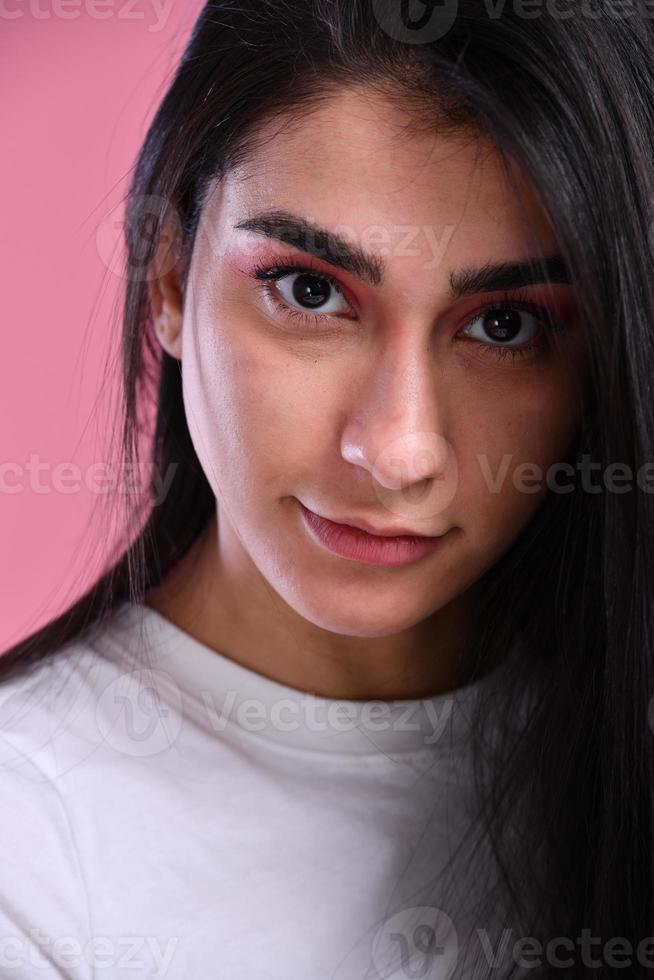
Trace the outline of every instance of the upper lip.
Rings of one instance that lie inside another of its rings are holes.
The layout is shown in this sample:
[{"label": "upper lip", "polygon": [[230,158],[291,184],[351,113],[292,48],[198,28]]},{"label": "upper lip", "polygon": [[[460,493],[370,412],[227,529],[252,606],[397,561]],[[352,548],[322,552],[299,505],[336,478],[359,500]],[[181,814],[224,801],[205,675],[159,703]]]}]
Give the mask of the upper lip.
[{"label": "upper lip", "polygon": [[441,536],[439,535],[428,535],[421,532],[406,528],[398,527],[379,529],[364,519],[347,517],[343,518],[337,518],[325,517],[324,515],[316,514],[318,516],[333,523],[350,526],[366,532],[372,535],[383,537],[405,536],[432,537]]}]

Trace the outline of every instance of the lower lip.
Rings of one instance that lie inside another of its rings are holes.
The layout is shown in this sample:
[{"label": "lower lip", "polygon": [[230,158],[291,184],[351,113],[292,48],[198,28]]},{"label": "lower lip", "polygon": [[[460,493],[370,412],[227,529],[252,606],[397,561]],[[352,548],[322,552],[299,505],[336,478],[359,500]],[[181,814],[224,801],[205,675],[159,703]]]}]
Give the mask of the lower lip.
[{"label": "lower lip", "polygon": [[314,538],[331,552],[345,558],[370,564],[389,566],[401,566],[413,563],[433,552],[441,543],[448,534],[436,537],[410,536],[380,537],[346,525],[335,523],[317,515],[300,504],[304,523]]}]

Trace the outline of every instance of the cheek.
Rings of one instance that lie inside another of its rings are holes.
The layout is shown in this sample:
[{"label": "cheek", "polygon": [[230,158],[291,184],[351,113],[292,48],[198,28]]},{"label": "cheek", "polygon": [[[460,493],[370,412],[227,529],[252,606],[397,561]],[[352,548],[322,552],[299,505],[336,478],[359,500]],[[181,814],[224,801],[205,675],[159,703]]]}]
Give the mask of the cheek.
[{"label": "cheek", "polygon": [[573,379],[559,375],[548,378],[533,378],[531,383],[516,383],[467,398],[467,415],[460,417],[455,439],[459,469],[459,492],[456,502],[461,509],[461,518],[472,534],[484,535],[489,540],[509,542],[526,524],[543,502],[548,467],[564,458],[579,427],[580,413]]},{"label": "cheek", "polygon": [[218,499],[233,498],[236,505],[245,499],[252,500],[260,490],[281,495],[289,491],[289,478],[295,477],[303,461],[311,468],[311,453],[324,444],[327,433],[317,430],[327,415],[308,378],[307,367],[262,342],[246,338],[246,331],[219,332],[212,327],[198,331],[196,344],[190,343],[184,353],[184,398],[187,418],[196,452]]}]

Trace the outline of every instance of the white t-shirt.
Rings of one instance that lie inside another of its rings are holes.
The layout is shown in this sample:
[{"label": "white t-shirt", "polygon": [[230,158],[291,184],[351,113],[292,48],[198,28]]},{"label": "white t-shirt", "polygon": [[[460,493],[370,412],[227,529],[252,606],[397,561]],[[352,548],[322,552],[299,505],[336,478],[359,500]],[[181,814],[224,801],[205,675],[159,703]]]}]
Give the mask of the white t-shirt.
[{"label": "white t-shirt", "polygon": [[353,980],[418,977],[427,980],[487,975],[471,968],[480,956],[485,969],[498,938],[480,938],[495,925],[480,919],[474,903],[492,887],[493,871],[482,850],[473,860],[464,846],[450,871],[445,867],[470,819],[472,777],[468,747],[468,712],[478,689],[501,679],[504,663],[476,684],[433,698],[378,702],[325,699],[275,682],[206,647],[149,607],[124,603],[93,639],[72,643],[37,665],[36,672],[0,683],[0,865],[0,978],[22,980],[148,978],[172,980]]}]

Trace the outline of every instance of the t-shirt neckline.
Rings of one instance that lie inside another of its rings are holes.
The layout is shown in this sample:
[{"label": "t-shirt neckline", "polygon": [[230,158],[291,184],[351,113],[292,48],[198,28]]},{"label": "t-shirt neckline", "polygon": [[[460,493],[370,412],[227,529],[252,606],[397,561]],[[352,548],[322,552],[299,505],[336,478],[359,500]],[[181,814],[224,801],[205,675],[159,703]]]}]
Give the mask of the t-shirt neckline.
[{"label": "t-shirt neckline", "polygon": [[297,749],[347,755],[389,755],[413,753],[445,753],[463,744],[469,736],[472,709],[479,694],[500,681],[507,658],[480,679],[449,692],[423,698],[357,700],[326,697],[288,686],[255,671],[204,644],[145,603],[124,602],[114,612],[111,631],[119,646],[135,655],[131,663],[134,669],[145,667],[164,674],[175,686],[179,695],[191,697],[217,735],[227,728]]}]

